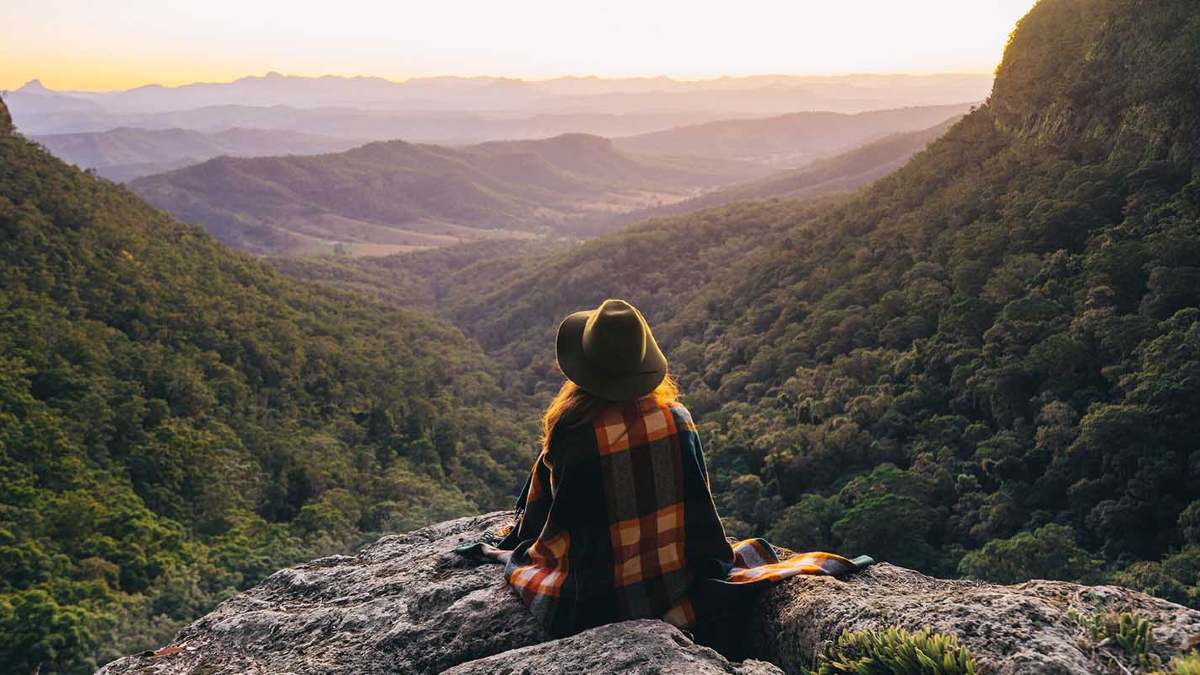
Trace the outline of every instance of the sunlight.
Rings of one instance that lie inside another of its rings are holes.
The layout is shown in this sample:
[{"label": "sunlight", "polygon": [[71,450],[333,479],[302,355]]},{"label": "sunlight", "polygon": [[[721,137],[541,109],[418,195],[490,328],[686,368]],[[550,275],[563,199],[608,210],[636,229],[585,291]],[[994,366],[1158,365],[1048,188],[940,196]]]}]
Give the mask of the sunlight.
[{"label": "sunlight", "polygon": [[202,81],[227,81],[243,75],[274,70],[297,75],[373,75],[397,79],[435,75],[490,75],[543,78],[563,75],[709,77],[771,73],[800,74],[990,72],[998,62],[1012,24],[1033,4],[1033,0],[924,0],[899,4],[889,0],[811,1],[749,0],[736,4],[680,0],[577,3],[537,0],[500,3],[468,0],[428,3],[342,2],[333,10],[328,3],[267,1],[250,3],[225,0],[199,2],[52,0],[11,0],[0,5],[0,24],[7,27],[0,45],[0,87],[14,88],[35,77],[57,89],[105,89]]}]

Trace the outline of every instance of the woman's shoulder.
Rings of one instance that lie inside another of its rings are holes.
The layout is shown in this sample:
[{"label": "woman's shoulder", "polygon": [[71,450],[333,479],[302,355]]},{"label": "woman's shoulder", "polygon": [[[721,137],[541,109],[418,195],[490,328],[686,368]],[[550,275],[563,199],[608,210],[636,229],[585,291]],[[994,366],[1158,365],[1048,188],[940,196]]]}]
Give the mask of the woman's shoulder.
[{"label": "woman's shoulder", "polygon": [[682,402],[676,400],[665,404],[666,409],[671,413],[674,419],[676,427],[680,430],[684,430],[695,431],[695,425],[691,413]]},{"label": "woman's shoulder", "polygon": [[552,433],[550,448],[552,456],[560,456],[575,449],[585,450],[595,445],[595,434],[592,419],[581,422],[571,423],[560,423],[556,425]]}]

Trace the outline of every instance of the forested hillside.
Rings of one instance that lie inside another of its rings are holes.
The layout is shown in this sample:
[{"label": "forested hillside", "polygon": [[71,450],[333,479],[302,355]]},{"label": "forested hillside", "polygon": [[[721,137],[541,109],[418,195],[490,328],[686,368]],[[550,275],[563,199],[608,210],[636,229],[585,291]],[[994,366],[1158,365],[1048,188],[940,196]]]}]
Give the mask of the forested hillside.
[{"label": "forested hillside", "polygon": [[492,292],[449,294],[444,311],[508,362],[525,390],[545,393],[555,384],[551,335],[560,316],[612,296],[626,297],[647,311],[702,423],[714,480],[735,533],[767,532],[785,546],[862,552],[929,571],[1011,581],[1029,578],[1108,579],[1200,607],[1200,417],[1200,114],[1200,7],[1190,0],[1043,0],[1022,20],[1007,49],[991,98],[903,168],[841,204],[746,203],[648,223],[578,247],[566,256],[530,262]]},{"label": "forested hillside", "polygon": [[86,672],[110,657],[164,644],[176,628],[230,594],[293,561],[346,550],[381,531],[404,530],[424,523],[507,504],[531,453],[531,420],[519,396],[501,390],[479,350],[447,324],[287,279],[262,263],[223,248],[198,228],[177,224],[124,189],[67,166],[13,133],[0,105],[0,672]]},{"label": "forested hillside", "polygon": [[763,173],[758,168],[722,161],[677,162],[633,157],[617,151],[607,139],[580,133],[533,141],[492,142],[461,148],[412,144],[401,141],[373,143],[343,153],[311,157],[218,158],[202,164],[133,181],[130,186],[149,201],[188,222],[200,224],[224,243],[258,253],[281,254],[331,253],[336,243],[343,252],[376,254],[439,246],[486,238],[570,233],[573,223],[589,216],[618,212],[686,198],[701,190]]}]

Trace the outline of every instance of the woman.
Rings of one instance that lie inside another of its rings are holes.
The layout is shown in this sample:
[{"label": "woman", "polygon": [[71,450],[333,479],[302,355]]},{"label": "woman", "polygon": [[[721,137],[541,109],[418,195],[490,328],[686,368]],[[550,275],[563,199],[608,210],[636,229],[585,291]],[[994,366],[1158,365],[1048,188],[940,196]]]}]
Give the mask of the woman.
[{"label": "woman", "polygon": [[572,313],[560,325],[557,340],[557,361],[567,380],[542,417],[542,448],[519,500],[516,523],[496,547],[478,544],[462,548],[463,555],[480,555],[506,564],[506,578],[535,616],[555,635],[567,635],[592,626],[629,619],[658,617],[686,629],[736,604],[749,587],[796,574],[843,574],[869,563],[867,558],[851,561],[833,554],[811,553],[779,561],[771,547],[762,540],[748,540],[732,546],[726,539],[713,500],[699,438],[688,410],[677,400],[678,390],[667,369],[667,362],[641,313],[626,301],[609,299],[595,310]]}]

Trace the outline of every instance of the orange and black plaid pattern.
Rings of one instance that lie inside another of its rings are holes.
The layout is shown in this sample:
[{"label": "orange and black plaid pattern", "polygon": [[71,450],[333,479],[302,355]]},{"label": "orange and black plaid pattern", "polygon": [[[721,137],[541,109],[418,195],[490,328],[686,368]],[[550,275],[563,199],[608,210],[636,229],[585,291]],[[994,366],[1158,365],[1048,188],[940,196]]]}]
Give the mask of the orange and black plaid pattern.
[{"label": "orange and black plaid pattern", "polygon": [[823,552],[812,552],[796,554],[786,559],[780,560],[773,547],[763,539],[755,538],[741,541],[733,545],[735,556],[734,567],[723,581],[738,584],[751,584],[761,582],[776,582],[799,574],[840,576],[854,571],[866,561],[855,562],[835,554]]},{"label": "orange and black plaid pattern", "polygon": [[557,597],[569,571],[567,555],[570,543],[570,534],[564,531],[543,539],[537,540],[528,550],[529,564],[516,566],[508,575],[509,582],[523,598],[527,604],[534,599],[534,594]]},{"label": "orange and black plaid pattern", "polygon": [[637,401],[609,406],[586,425],[555,430],[550,447],[534,463],[519,501],[517,522],[498,547],[479,546],[485,556],[505,563],[508,582],[549,631],[563,636],[595,625],[628,619],[658,617],[680,626],[692,626],[699,616],[722,601],[707,597],[705,588],[734,589],[775,581],[797,574],[841,574],[855,569],[855,563],[830,553],[809,553],[780,561],[771,545],[757,538],[729,545],[713,502],[700,443],[690,413],[679,403],[661,404],[649,397]]},{"label": "orange and black plaid pattern", "polygon": [[611,530],[614,558],[614,586],[620,588],[641,582],[648,578],[679,570],[683,566],[685,559],[683,547],[684,537],[683,506],[677,502],[644,517],[621,521],[612,525]]}]

